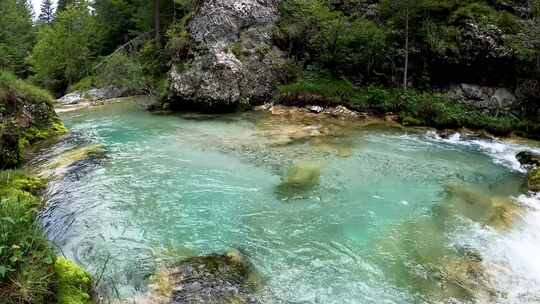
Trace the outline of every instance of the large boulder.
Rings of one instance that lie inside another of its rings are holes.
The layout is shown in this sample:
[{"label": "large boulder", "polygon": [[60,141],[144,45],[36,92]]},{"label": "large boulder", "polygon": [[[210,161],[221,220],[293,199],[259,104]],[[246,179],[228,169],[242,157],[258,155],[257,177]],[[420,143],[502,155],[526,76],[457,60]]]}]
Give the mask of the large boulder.
[{"label": "large boulder", "polygon": [[464,83],[457,86],[452,87],[448,95],[452,98],[456,99],[460,102],[474,107],[478,109],[490,112],[510,111],[515,109],[520,105],[520,101],[516,97],[509,89],[505,88],[488,87],[475,84],[466,84]]},{"label": "large boulder", "polygon": [[272,45],[272,31],[274,23],[278,17],[278,8],[279,0],[207,0],[201,1],[187,25],[187,30],[192,46],[189,56],[192,60],[181,65],[174,65],[169,73],[170,87],[170,97],[175,107],[222,109],[236,108],[254,102],[267,100],[270,96],[279,76],[276,68],[283,62],[284,54]]}]

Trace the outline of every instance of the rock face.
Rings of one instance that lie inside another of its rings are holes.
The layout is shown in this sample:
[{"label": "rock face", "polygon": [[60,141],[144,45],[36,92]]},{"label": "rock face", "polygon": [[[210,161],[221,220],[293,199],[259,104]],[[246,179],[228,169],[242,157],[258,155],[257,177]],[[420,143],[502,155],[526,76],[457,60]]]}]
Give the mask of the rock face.
[{"label": "rock face", "polygon": [[515,95],[509,90],[505,88],[484,87],[474,84],[461,84],[452,88],[449,93],[449,96],[465,104],[473,106],[479,109],[491,112],[504,111],[508,111],[517,107],[519,103]]},{"label": "rock face", "polygon": [[276,69],[283,61],[284,54],[272,45],[272,27],[278,16],[278,8],[279,0],[206,0],[201,2],[186,27],[192,44],[191,55],[192,59],[181,67],[174,65],[169,74],[170,86],[170,96],[174,106],[217,109],[222,108],[235,108],[255,102],[265,100],[271,96],[271,91],[279,76]]},{"label": "rock face", "polygon": [[110,99],[122,97],[126,94],[127,90],[113,86],[109,86],[102,88],[94,88],[87,91],[76,91],[65,95],[58,100],[59,102],[64,104],[69,105],[77,104],[84,101],[97,101]]}]

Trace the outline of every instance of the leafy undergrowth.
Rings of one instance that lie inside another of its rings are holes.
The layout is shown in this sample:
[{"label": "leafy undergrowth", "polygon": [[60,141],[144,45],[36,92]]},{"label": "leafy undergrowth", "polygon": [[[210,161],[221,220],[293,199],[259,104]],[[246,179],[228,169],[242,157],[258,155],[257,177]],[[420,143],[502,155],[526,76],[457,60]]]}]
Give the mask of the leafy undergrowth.
[{"label": "leafy undergrowth", "polygon": [[49,93],[23,80],[19,79],[11,73],[0,70],[0,169],[11,168],[18,166],[24,161],[25,155],[25,149],[34,143],[65,133],[66,129],[54,112],[53,105],[53,100]]},{"label": "leafy undergrowth", "polygon": [[92,287],[91,279],[86,272],[74,264],[62,258],[56,258],[55,254],[46,238],[36,217],[41,208],[40,193],[45,186],[45,182],[41,179],[29,176],[23,171],[8,170],[10,171],[0,171],[0,298],[3,304],[41,304],[48,303],[71,304],[86,304],[91,303],[89,294]]},{"label": "leafy undergrowth", "polygon": [[29,177],[21,171],[2,171],[0,177],[0,298],[5,300],[6,304],[25,303],[46,303],[52,296],[50,291],[54,278],[53,268],[55,257],[36,219],[36,215],[40,208],[39,193],[45,184],[40,179]]},{"label": "leafy undergrowth", "polygon": [[277,93],[277,101],[286,105],[306,105],[310,104],[329,105],[344,105],[357,111],[367,112],[377,115],[391,112],[399,115],[400,120],[404,125],[423,126],[430,126],[438,128],[455,128],[466,127],[474,129],[482,129],[498,135],[506,135],[517,130],[518,134],[534,138],[538,125],[520,120],[511,115],[492,115],[433,93],[420,92],[413,89],[406,90],[377,86],[357,87],[345,80],[319,76],[315,77],[307,77],[291,84],[280,86]]}]

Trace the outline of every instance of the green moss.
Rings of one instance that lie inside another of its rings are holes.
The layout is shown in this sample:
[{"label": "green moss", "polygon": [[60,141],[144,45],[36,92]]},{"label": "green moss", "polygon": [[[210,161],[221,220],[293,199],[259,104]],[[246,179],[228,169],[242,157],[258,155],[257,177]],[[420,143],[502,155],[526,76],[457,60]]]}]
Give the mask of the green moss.
[{"label": "green moss", "polygon": [[62,257],[57,257],[54,268],[56,279],[56,295],[58,304],[89,304],[93,303],[91,293],[93,285],[93,281],[90,275],[82,268],[76,264]]},{"label": "green moss", "polygon": [[529,173],[528,180],[528,186],[530,191],[536,192],[540,192],[540,168],[536,168]]},{"label": "green moss", "polygon": [[241,41],[237,41],[237,42],[231,44],[229,48],[230,51],[238,58],[240,58],[242,55],[242,45]]}]

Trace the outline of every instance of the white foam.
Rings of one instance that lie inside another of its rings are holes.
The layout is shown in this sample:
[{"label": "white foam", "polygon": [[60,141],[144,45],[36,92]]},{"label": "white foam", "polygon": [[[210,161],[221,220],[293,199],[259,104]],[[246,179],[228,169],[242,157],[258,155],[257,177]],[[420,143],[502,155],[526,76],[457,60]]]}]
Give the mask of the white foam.
[{"label": "white foam", "polygon": [[495,303],[513,304],[540,303],[540,194],[529,194],[516,198],[517,202],[527,207],[529,210],[515,226],[511,231],[501,232],[475,224],[470,223],[459,234],[456,244],[474,249],[482,254],[484,267],[490,278],[491,284],[497,292],[497,299]]},{"label": "white foam", "polygon": [[496,164],[502,165],[514,171],[525,173],[526,171],[521,165],[515,156],[520,152],[525,151],[529,151],[537,153],[540,153],[540,149],[518,144],[502,142],[501,140],[495,138],[491,139],[466,139],[459,133],[455,133],[447,138],[441,138],[435,131],[428,131],[425,136],[428,140],[467,147],[477,150],[490,156]]}]

